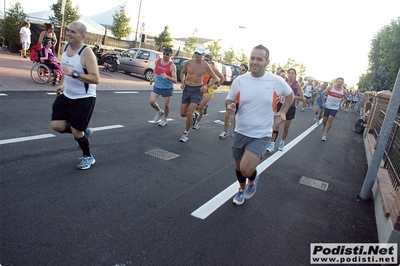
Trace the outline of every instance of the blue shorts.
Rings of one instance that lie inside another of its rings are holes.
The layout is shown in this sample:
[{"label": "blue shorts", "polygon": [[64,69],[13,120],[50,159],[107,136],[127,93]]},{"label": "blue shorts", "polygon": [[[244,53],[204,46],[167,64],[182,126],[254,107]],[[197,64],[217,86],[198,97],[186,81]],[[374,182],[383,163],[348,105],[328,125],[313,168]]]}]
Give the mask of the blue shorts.
[{"label": "blue shorts", "polygon": [[167,89],[161,89],[154,86],[153,87],[152,93],[153,91],[154,93],[162,96],[163,97],[169,97],[173,96],[173,88]]},{"label": "blue shorts", "polygon": [[259,157],[263,156],[262,155],[265,151],[267,147],[268,142],[270,141],[271,137],[255,138],[248,137],[239,133],[235,132],[232,149],[233,158],[235,159],[242,158],[244,153],[246,150]]},{"label": "blue shorts", "polygon": [[200,90],[201,86],[199,86],[193,87],[186,84],[185,87],[184,91],[183,89],[182,99],[181,103],[186,104],[193,103],[200,104],[201,100],[202,100],[203,94]]},{"label": "blue shorts", "polygon": [[336,110],[325,108],[324,113],[324,117],[328,117],[331,116],[335,117],[338,111],[339,110]]}]

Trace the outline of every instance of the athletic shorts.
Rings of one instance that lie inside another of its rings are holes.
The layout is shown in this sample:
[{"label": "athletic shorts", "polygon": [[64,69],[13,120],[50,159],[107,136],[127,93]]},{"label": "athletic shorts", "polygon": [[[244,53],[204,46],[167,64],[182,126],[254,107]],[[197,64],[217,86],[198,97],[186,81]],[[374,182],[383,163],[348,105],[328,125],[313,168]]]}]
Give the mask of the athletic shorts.
[{"label": "athletic shorts", "polygon": [[153,87],[152,93],[153,91],[154,93],[162,96],[163,97],[169,97],[173,96],[173,88],[167,89],[161,89],[154,86]]},{"label": "athletic shorts", "polygon": [[203,94],[200,90],[201,86],[199,86],[193,87],[186,84],[185,87],[184,91],[183,89],[182,99],[181,103],[186,104],[193,103],[200,104]]},{"label": "athletic shorts", "polygon": [[60,94],[55,100],[53,104],[52,121],[57,120],[65,120],[74,128],[81,131],[85,131],[90,121],[95,105],[96,99],[95,97],[91,97],[79,99],[71,99],[67,98],[64,94]]},{"label": "athletic shorts", "polygon": [[352,101],[353,104],[357,103],[357,101]]},{"label": "athletic shorts", "polygon": [[311,99],[311,96],[305,96],[305,95],[303,96],[307,99]]},{"label": "athletic shorts", "polygon": [[233,158],[236,159],[242,158],[244,153],[246,150],[250,152],[258,157],[261,157],[263,153],[264,153],[271,138],[272,137],[254,138],[248,137],[239,133],[235,132],[232,149]]},{"label": "athletic shorts", "polygon": [[[296,107],[294,106],[290,106],[290,107],[286,114],[286,120],[293,120],[291,119],[295,118]],[[277,107],[277,111],[278,113],[281,108],[283,104],[279,102],[278,101]]]},{"label": "athletic shorts", "polygon": [[339,110],[336,110],[325,108],[324,113],[324,117],[328,117],[331,116],[335,117],[338,111]]},{"label": "athletic shorts", "polygon": [[29,50],[30,44],[31,43],[23,42],[22,45],[22,49],[25,50]]},{"label": "athletic shorts", "polygon": [[210,85],[212,86],[208,87],[207,91],[202,94],[204,95],[211,95],[211,99],[215,98],[214,97],[214,85]]}]

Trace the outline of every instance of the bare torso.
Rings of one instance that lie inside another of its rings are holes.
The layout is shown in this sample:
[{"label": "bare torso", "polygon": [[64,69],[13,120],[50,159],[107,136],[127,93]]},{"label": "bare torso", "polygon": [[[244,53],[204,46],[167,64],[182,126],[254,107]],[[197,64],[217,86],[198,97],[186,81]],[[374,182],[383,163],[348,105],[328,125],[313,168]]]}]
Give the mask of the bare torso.
[{"label": "bare torso", "polygon": [[188,60],[185,67],[186,67],[185,78],[185,83],[190,86],[194,87],[203,85],[202,82],[204,74],[205,74],[210,67],[209,66],[206,62],[202,60],[198,62],[194,59],[190,60]]}]

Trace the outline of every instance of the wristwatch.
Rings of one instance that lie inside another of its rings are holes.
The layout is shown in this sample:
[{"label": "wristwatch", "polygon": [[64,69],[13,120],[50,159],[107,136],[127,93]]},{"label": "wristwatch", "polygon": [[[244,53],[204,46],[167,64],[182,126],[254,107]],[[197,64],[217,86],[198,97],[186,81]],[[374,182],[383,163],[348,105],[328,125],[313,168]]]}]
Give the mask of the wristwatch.
[{"label": "wristwatch", "polygon": [[71,75],[72,78],[75,79],[79,78],[80,77],[80,73],[74,70],[73,71]]}]

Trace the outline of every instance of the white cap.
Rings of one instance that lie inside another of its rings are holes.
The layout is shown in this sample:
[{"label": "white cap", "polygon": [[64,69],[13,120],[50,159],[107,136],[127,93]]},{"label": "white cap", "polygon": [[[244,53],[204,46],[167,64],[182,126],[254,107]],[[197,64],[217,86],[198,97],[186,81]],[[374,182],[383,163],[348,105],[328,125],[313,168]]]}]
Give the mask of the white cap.
[{"label": "white cap", "polygon": [[194,52],[196,53],[203,54],[205,53],[205,49],[202,47],[196,47]]}]

